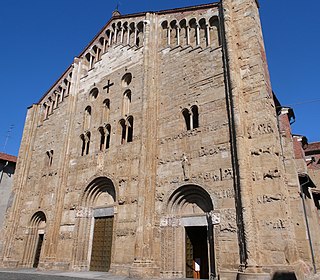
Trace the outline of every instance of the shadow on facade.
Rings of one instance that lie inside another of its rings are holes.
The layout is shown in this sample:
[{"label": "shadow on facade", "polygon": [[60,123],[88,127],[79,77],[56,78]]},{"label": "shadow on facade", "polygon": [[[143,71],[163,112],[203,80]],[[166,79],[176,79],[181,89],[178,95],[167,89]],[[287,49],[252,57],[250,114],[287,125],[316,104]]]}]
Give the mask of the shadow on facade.
[{"label": "shadow on facade", "polygon": [[297,280],[297,279],[294,272],[277,272],[273,275],[272,280]]}]

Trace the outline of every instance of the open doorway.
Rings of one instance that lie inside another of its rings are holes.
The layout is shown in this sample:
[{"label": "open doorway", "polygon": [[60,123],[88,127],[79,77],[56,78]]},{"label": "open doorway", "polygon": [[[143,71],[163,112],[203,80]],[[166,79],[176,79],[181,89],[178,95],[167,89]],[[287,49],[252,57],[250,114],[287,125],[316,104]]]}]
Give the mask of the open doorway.
[{"label": "open doorway", "polygon": [[189,227],[185,227],[186,235],[185,241],[186,255],[186,278],[203,279],[209,279],[209,272],[208,255],[207,226],[191,226]]},{"label": "open doorway", "polygon": [[44,238],[44,234],[39,234],[37,245],[36,249],[34,262],[33,265],[34,268],[37,268],[39,264],[41,252],[41,250]]}]

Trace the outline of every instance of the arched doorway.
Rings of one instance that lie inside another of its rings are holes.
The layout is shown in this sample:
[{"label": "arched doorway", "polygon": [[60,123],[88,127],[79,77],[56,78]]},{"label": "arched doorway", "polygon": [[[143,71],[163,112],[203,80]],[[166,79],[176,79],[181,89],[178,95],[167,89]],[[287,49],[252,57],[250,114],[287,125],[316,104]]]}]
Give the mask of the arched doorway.
[{"label": "arched doorway", "polygon": [[44,245],[45,236],[46,222],[47,221],[46,216],[43,211],[39,211],[34,214],[30,220],[29,224],[28,231],[23,259],[23,266],[37,268],[41,260],[41,257]]},{"label": "arched doorway", "polygon": [[174,191],[171,195],[168,202],[168,210],[170,217],[178,220],[174,223],[180,227],[181,237],[180,242],[183,256],[177,257],[186,261],[182,267],[183,276],[187,278],[204,279],[209,279],[209,274],[215,275],[213,231],[212,223],[210,218],[210,214],[213,210],[213,204],[210,196],[205,189],[197,185],[189,184],[181,187]]},{"label": "arched doorway", "polygon": [[114,205],[116,198],[116,194],[114,185],[110,179],[106,177],[99,177],[90,182],[84,191],[81,202],[81,205],[78,210],[78,235],[76,247],[76,252],[74,258],[74,266],[82,269],[86,266],[88,270],[95,271],[109,271],[111,265],[112,257],[113,232],[114,216]]}]

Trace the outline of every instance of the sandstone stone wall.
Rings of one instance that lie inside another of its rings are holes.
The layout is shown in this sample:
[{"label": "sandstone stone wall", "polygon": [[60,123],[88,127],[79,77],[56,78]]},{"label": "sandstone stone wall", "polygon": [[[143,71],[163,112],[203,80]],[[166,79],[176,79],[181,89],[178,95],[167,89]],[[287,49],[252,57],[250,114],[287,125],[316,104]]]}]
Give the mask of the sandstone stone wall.
[{"label": "sandstone stone wall", "polygon": [[186,277],[186,240],[188,227],[205,227],[207,231],[207,265],[212,277],[219,274],[221,279],[249,279],[253,274],[256,279],[270,279],[274,271],[295,271],[297,275],[304,275],[304,269],[310,267],[310,255],[299,191],[299,184],[289,127],[284,115],[278,119],[270,84],[256,0],[225,0],[221,3],[154,13],[144,13],[132,16],[115,16],[89,45],[38,103],[29,108],[21,147],[14,191],[15,198],[6,222],[5,247],[0,264],[9,267],[33,267],[39,233],[44,235],[39,264],[40,269],[89,270],[93,245],[94,223],[97,217],[114,217],[110,272],[139,277]]}]

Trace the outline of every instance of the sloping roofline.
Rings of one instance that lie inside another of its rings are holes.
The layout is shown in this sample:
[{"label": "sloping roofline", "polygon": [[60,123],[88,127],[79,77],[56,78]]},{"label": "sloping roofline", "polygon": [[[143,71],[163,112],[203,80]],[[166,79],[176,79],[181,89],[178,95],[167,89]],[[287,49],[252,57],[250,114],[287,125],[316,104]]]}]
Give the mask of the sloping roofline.
[{"label": "sloping roofline", "polygon": [[[213,2],[209,4],[202,4],[194,6],[190,6],[179,8],[170,9],[157,11],[149,11],[122,15],[111,17],[109,20],[101,29],[96,35],[86,46],[82,52],[77,56],[74,58],[78,58],[82,56],[86,51],[89,47],[99,36],[107,27],[113,20],[122,19],[133,17],[139,17],[144,16],[148,13],[152,13],[160,15],[185,11],[189,11],[207,8],[216,6],[220,3],[218,2]],[[73,64],[71,64],[56,81],[45,93],[39,100],[37,104],[37,105],[41,103],[41,102],[52,89],[56,86],[58,82],[73,66]],[[29,108],[32,107],[31,105]]]},{"label": "sloping roofline", "polygon": [[17,158],[18,157],[14,156],[4,153],[0,152],[0,160],[3,160],[15,163],[17,162]]}]

